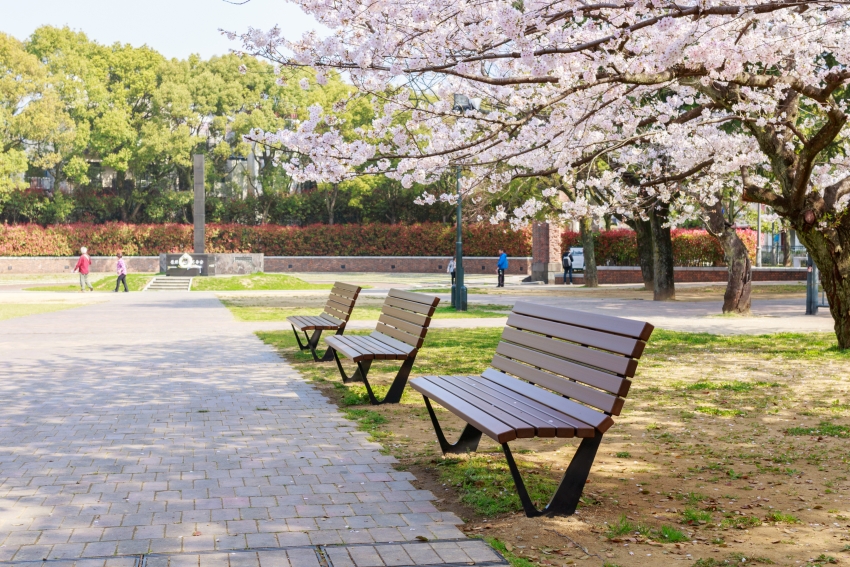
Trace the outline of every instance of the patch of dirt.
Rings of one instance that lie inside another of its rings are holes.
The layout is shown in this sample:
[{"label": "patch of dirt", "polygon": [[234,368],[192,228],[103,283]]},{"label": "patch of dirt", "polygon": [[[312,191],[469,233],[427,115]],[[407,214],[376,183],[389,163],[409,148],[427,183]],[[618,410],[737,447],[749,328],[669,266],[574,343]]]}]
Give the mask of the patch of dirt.
[{"label": "patch of dirt", "polygon": [[[453,512],[468,522],[464,529],[468,534],[494,537],[510,545],[513,553],[542,565],[568,565],[583,559],[623,566],[678,565],[680,561],[702,561],[701,565],[771,562],[778,565],[815,565],[821,555],[847,561],[850,557],[843,549],[850,544],[850,471],[850,439],[820,435],[788,436],[789,427],[815,427],[824,419],[847,425],[849,380],[846,361],[760,359],[713,353],[710,357],[711,372],[706,372],[706,356],[686,355],[644,360],[623,412],[602,443],[584,494],[596,504],[582,507],[573,518],[526,518],[521,513],[486,519],[459,501],[457,489],[442,483],[436,465],[441,457],[425,406],[408,395],[401,405],[368,408],[387,417],[388,423],[379,427],[375,437],[400,461],[400,466],[418,477],[417,487],[432,491],[438,509]],[[511,443],[518,460],[564,469],[571,458],[575,440],[535,439]],[[605,536],[607,526],[623,518],[652,527],[671,526],[687,534],[690,541],[676,544],[657,544],[635,534],[626,534],[612,540]],[[447,438],[456,438],[464,423],[440,410]],[[710,521],[687,523],[682,516],[686,508],[710,514]],[[742,391],[698,388],[708,378],[716,382],[737,384]],[[478,451],[500,458],[498,445],[485,437]],[[327,382],[318,385],[328,396],[338,399],[339,391]],[[768,522],[765,518],[778,511],[787,523]],[[375,382],[387,384],[391,373],[377,373]],[[759,525],[731,527],[749,517]]]}]

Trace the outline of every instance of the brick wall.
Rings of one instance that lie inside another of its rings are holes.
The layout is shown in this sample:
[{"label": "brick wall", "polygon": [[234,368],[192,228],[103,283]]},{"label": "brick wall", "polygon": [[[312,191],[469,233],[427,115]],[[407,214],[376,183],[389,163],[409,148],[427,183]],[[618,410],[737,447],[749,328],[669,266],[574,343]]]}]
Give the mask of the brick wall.
[{"label": "brick wall", "polygon": [[[715,268],[711,267],[701,268],[677,267],[674,271],[675,283],[722,282],[727,282],[727,269],[723,267]],[[599,284],[638,284],[643,283],[639,267],[623,267],[601,266],[597,268]],[[806,281],[806,268],[767,268],[753,268],[753,281]],[[574,284],[583,284],[583,275],[574,273],[573,278]],[[563,275],[557,275],[555,284],[563,284]]]},{"label": "brick wall", "polygon": [[[330,257],[289,257],[265,256],[265,272],[333,272],[418,273],[446,273],[449,257],[387,257],[365,256]],[[497,257],[464,257],[464,270],[467,275],[492,273],[496,273]],[[509,258],[509,275],[529,275],[531,267],[531,258],[521,257],[519,258]]]},{"label": "brick wall", "polygon": [[[0,257],[0,273],[7,274],[48,274],[71,273],[79,257]],[[130,273],[156,273],[159,269],[159,258],[154,256],[142,256],[136,257],[124,256]],[[93,256],[90,271],[102,273],[115,271],[116,257]]]}]

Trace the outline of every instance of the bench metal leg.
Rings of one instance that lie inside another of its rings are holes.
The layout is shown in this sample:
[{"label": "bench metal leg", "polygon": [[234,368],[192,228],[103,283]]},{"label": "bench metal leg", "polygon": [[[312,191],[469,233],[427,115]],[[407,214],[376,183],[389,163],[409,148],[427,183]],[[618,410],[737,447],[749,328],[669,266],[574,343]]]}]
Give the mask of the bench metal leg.
[{"label": "bench metal leg", "polygon": [[[333,360],[333,355],[328,348],[322,357],[318,357],[316,348],[318,344],[323,331],[320,329],[315,330],[310,337],[305,330],[304,333],[305,339],[307,343],[303,344],[294,325],[292,327],[300,350],[310,350],[313,357],[314,361],[318,362],[320,361],[324,362]],[[336,333],[336,335],[340,335],[344,332],[344,328],[340,328]]]},{"label": "bench metal leg", "polygon": [[367,379],[367,375],[373,360],[357,361],[356,363],[358,368],[353,375],[349,377],[344,370],[335,349],[329,347],[336,362],[344,383],[362,382],[366,388],[370,401],[372,405],[379,405],[387,403],[398,403],[401,398],[414,362],[415,357],[406,359],[399,370],[390,387],[384,399],[379,401],[375,396],[373,391]]},{"label": "bench metal leg", "polygon": [[466,425],[457,442],[451,445],[445,437],[439,423],[428,397],[423,396],[427,408],[430,416],[443,454],[459,454],[476,451],[483,433],[470,424]]},{"label": "bench metal leg", "polygon": [[576,510],[603,435],[598,432],[594,438],[583,438],[558,488],[548,505],[542,510],[537,510],[530,498],[526,489],[518,468],[507,443],[502,444],[508,464],[522,504],[527,517],[548,516],[568,516],[574,514]]},{"label": "bench metal leg", "polygon": [[336,350],[331,347],[327,348],[332,354],[342,378],[343,383],[361,382],[365,382],[367,374],[372,362],[372,360],[359,361],[356,363],[358,368],[353,375],[348,376],[344,370]]}]

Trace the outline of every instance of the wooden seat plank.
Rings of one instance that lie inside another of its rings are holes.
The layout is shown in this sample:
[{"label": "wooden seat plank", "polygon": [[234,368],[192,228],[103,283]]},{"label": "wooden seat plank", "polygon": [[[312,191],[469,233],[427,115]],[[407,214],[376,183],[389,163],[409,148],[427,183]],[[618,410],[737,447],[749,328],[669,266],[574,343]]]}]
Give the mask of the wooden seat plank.
[{"label": "wooden seat plank", "polygon": [[369,335],[369,336],[398,350],[407,354],[407,356],[412,356],[417,349],[409,344],[400,341],[376,331]]},{"label": "wooden seat plank", "polygon": [[[578,436],[583,438],[595,436],[596,428],[572,415],[566,414],[541,402],[536,398],[530,398],[482,376],[470,376],[469,379],[495,396],[499,396],[511,403],[520,403],[532,407],[543,415],[548,415],[559,422],[564,424],[564,432],[566,437]],[[559,433],[558,437],[563,437]]]},{"label": "wooden seat plank", "polygon": [[517,302],[512,310],[517,313],[591,329],[617,335],[626,336],[646,341],[652,333],[654,327],[648,323],[612,316],[560,308],[554,309],[550,306],[526,302]]},{"label": "wooden seat plank", "polygon": [[335,282],[334,285],[335,289],[337,287],[341,289],[350,293],[357,294],[361,291],[361,288],[358,286],[341,282]]},{"label": "wooden seat plank", "polygon": [[594,369],[556,357],[513,344],[505,342],[500,342],[497,348],[496,353],[509,358],[515,359],[572,379],[601,389],[620,396],[626,396],[631,383],[628,379]]},{"label": "wooden seat plank", "polygon": [[358,344],[362,345],[363,348],[369,348],[372,352],[380,354],[382,359],[395,359],[400,356],[406,358],[405,354],[401,353],[389,346],[367,336],[358,336]]},{"label": "wooden seat plank", "polygon": [[[479,388],[475,385],[464,380],[465,377],[457,376],[441,376],[441,386],[475,406],[487,411],[486,407],[491,406],[513,417],[514,421],[507,424],[524,423],[533,426],[535,435],[539,437],[555,437],[558,431],[556,421],[549,416],[544,416],[528,407],[518,403],[505,403],[504,399],[483,388]],[[574,430],[570,428],[572,434]]]},{"label": "wooden seat plank", "polygon": [[633,377],[637,367],[637,360],[592,349],[571,343],[544,337],[544,336],[507,327],[503,330],[502,340],[507,341],[525,346],[574,361],[592,366],[627,377]]},{"label": "wooden seat plank", "polygon": [[513,391],[536,400],[557,410],[566,415],[572,416],[604,433],[614,422],[610,416],[574,401],[552,393],[513,377],[492,369],[484,370],[482,376]]},{"label": "wooden seat plank", "polygon": [[388,296],[426,305],[430,307],[434,307],[439,303],[439,299],[435,296],[426,295],[419,293],[408,292],[406,291],[393,288],[389,291]]},{"label": "wooden seat plank", "polygon": [[334,335],[326,338],[325,340],[327,344],[336,350],[344,354],[355,362],[374,358],[374,356],[361,352],[356,346],[351,344],[344,340],[348,338],[343,335],[341,336]]},{"label": "wooden seat plank", "polygon": [[355,358],[358,360],[365,360],[364,356],[372,359],[384,359],[384,353],[377,351],[368,344],[364,343],[361,336],[346,336],[343,341],[347,346],[355,351],[359,352],[359,355]]},{"label": "wooden seat plank", "polygon": [[421,337],[427,332],[427,328],[422,326],[407,322],[390,316],[386,314],[382,314],[378,317],[380,322],[406,332],[416,337]]},{"label": "wooden seat plank", "polygon": [[639,358],[642,354],[646,344],[643,340],[600,332],[585,328],[523,315],[511,312],[507,322],[508,326],[535,332],[612,352],[634,358]]},{"label": "wooden seat plank", "polygon": [[555,391],[560,394],[595,407],[604,412],[614,415],[619,415],[624,403],[624,399],[596,389],[585,386],[580,383],[570,381],[555,375],[501,356],[495,355],[491,363],[494,368],[541,386]]},{"label": "wooden seat plank", "polygon": [[376,331],[406,343],[418,349],[422,345],[424,337],[417,337],[405,332],[382,323],[378,322],[376,326]]},{"label": "wooden seat plank", "polygon": [[404,309],[430,317],[432,316],[436,307],[388,296],[385,300],[385,305],[387,305]]},{"label": "wooden seat plank", "polygon": [[420,377],[410,381],[410,385],[426,397],[439,403],[445,407],[450,408],[462,415],[466,421],[499,443],[510,442],[518,437],[515,429],[490,415],[476,408],[462,399],[448,392],[430,380],[432,377]]},{"label": "wooden seat plank", "polygon": [[386,305],[385,304],[382,309],[382,314],[385,314],[397,319],[421,326],[427,326],[430,324],[431,318],[427,316]]},{"label": "wooden seat plank", "polygon": [[324,312],[317,316],[328,321],[332,324],[336,324],[337,326],[341,326],[348,321],[341,320],[328,314]]}]

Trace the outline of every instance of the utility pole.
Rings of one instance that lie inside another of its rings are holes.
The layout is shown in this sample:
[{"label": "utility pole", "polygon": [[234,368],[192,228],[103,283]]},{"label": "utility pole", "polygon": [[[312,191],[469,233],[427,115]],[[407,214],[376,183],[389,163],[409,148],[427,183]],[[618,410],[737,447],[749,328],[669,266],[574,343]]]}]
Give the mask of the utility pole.
[{"label": "utility pole", "polygon": [[756,255],[757,253],[756,262],[756,267],[762,267],[762,243],[761,245],[762,235],[761,215],[762,203],[757,203],[757,238]]}]

